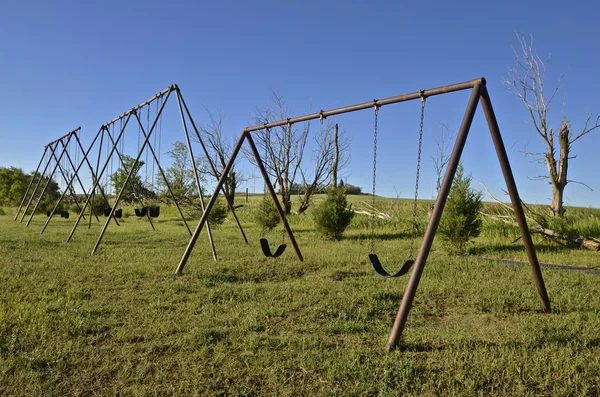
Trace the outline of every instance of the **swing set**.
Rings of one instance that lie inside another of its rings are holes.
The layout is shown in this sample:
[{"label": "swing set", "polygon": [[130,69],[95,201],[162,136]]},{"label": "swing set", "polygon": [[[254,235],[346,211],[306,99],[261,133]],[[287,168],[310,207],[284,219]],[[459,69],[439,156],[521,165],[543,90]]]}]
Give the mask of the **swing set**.
[{"label": "swing set", "polygon": [[[204,197],[199,179],[199,173],[192,147],[188,124],[190,124],[211,168],[215,171],[215,166],[210,157],[178,86],[174,84],[149,99],[101,126],[90,147],[89,152],[99,137],[98,155],[91,194],[87,198],[66,241],[70,242],[88,206],[92,209],[91,203],[98,188],[103,196],[105,204],[104,215],[108,217],[103,226],[97,241],[92,251],[92,256],[97,250],[112,219],[119,226],[117,219],[122,217],[123,209],[118,206],[125,198],[125,193],[128,186],[133,190],[132,198],[139,204],[133,211],[137,217],[147,219],[152,229],[156,230],[151,220],[160,216],[160,206],[157,199],[154,205],[145,204],[139,192],[139,187],[132,183],[132,177],[141,167],[141,157],[145,155],[146,186],[149,181],[148,174],[150,170],[148,166],[148,159],[152,160],[152,176],[151,187],[154,188],[155,167],[156,167],[190,235],[192,232],[160,162],[160,152],[163,110],[172,94],[176,99],[184,135],[202,211],[205,211]],[[104,186],[109,187],[109,177],[114,171],[114,162],[118,163],[126,176],[121,188],[113,193],[115,197],[112,205],[103,191],[101,180],[105,179]],[[128,165],[124,153],[126,131],[133,131],[127,128],[130,122],[137,127],[138,145],[136,155],[132,163]],[[248,243],[246,236],[230,201],[226,200],[227,204],[235,219],[245,242]],[[218,260],[210,226],[206,221],[207,229],[214,261]],[[146,125],[141,121],[145,111]],[[116,131],[117,121],[120,125]],[[157,146],[159,153],[154,152]],[[154,136],[154,145],[151,143]],[[151,110],[154,103],[155,109]]]},{"label": "swing set", "polygon": [[[288,245],[285,242],[285,229],[283,230],[282,235],[282,242],[277,248],[274,253],[272,252],[268,240],[265,235],[266,233],[266,226],[263,226],[262,232],[260,240],[260,244],[263,255],[268,258],[277,258],[281,256],[284,252]],[[263,199],[266,200],[267,188],[266,180],[263,186]],[[270,134],[270,129],[265,127],[265,133],[267,137],[267,141]],[[265,157],[267,156],[267,152],[265,147]],[[291,129],[291,124],[288,124],[288,128]]]},{"label": "swing set", "polygon": [[[178,274],[182,273],[202,229],[207,222],[209,214],[244,143],[248,144],[264,179],[265,191],[269,192],[277,210],[284,228],[299,260],[303,262],[303,257],[269,177],[251,133],[264,130],[267,134],[270,128],[283,126],[315,119],[322,120],[326,117],[373,108],[375,109],[373,174],[373,208],[375,203],[378,119],[379,109],[384,106],[414,100],[421,100],[421,112],[414,201],[410,252],[408,258],[396,273],[388,273],[383,267],[375,251],[374,215],[371,219],[371,249],[369,260],[378,274],[387,278],[401,276],[413,268],[387,343],[387,350],[391,351],[397,348],[409,314],[449,193],[477,107],[481,104],[504,177],[533,275],[543,312],[551,312],[550,303],[535,250],[527,224],[520,198],[484,78],[480,78],[469,81],[440,87],[334,109],[245,128],[242,132],[236,144],[202,216],[190,239],[176,270]],[[416,218],[425,103],[427,98],[464,90],[471,90],[470,96],[432,213],[416,257],[413,260],[413,250],[416,233]],[[263,236],[260,241],[262,251],[265,256],[274,257],[281,255],[285,249],[284,243],[272,254],[267,240]]]},{"label": "swing set", "polygon": [[[52,210],[46,211],[47,219],[40,233],[43,234],[54,214],[60,213],[61,218],[69,219],[69,211],[63,209],[59,211],[59,207],[64,198],[68,195],[74,204],[81,210],[80,200],[73,185],[76,179],[85,199],[88,197],[79,173],[85,161],[93,173],[92,167],[87,160],[87,154],[84,150],[79,137],[80,126],[57,139],[45,145],[45,149],[21,201],[14,219],[16,221],[21,214],[20,222],[23,222],[25,216],[29,209],[32,208],[30,216],[25,226],[29,226],[50,184],[58,170],[61,177],[58,183],[62,185],[60,197],[55,204]],[[46,181],[39,194],[38,190],[43,181]],[[43,169],[40,173],[41,164],[45,164]],[[31,207],[36,196],[36,203]],[[97,214],[92,214],[98,219]]]}]

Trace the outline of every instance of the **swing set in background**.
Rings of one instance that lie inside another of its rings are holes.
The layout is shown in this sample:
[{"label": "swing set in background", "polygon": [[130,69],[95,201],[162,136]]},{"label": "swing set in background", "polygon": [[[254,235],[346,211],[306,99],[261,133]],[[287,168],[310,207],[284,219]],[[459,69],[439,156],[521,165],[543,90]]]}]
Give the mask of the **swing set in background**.
[{"label": "swing set in background", "polygon": [[[198,170],[188,128],[188,122],[193,129],[195,137],[200,144],[210,166],[214,171],[215,167],[208,153],[178,86],[173,84],[166,89],[107,123],[102,125],[97,135],[101,136],[98,152],[97,177],[92,188],[92,192],[79,215],[67,240],[68,243],[74,234],[87,206],[96,189],[100,187],[100,183],[115,155],[116,155],[123,169],[127,174],[122,187],[116,194],[114,201],[105,213],[108,217],[103,226],[97,241],[92,251],[92,255],[97,251],[110,222],[121,208],[117,209],[124,198],[125,191],[140,163],[141,157],[145,154],[147,159],[150,154],[171,197],[176,206],[177,210],[189,233],[192,234],[186,219],[161,165],[160,160],[151,143],[152,134],[158,130],[159,144],[162,126],[162,115],[166,104],[173,93],[176,99],[186,144],[192,167],[194,180],[202,211],[205,210],[204,199],[198,174]],[[132,164],[128,168],[125,162],[122,151],[124,145],[123,140],[130,122],[134,125],[133,131],[138,131],[138,147],[136,156]],[[154,231],[152,219],[160,215],[160,206],[146,206],[139,195],[134,193],[134,199],[139,202],[139,208],[134,209],[136,216],[146,217]],[[104,165],[100,169],[100,159],[102,155],[102,143],[104,134],[108,137],[110,150],[104,155]],[[210,227],[207,223],[207,229],[214,261],[218,259]],[[245,234],[232,205],[227,198],[227,204],[235,218],[243,238],[247,242]],[[146,128],[142,120],[142,115],[146,113]],[[119,122],[118,131],[115,135],[115,124]],[[155,110],[150,109],[155,105]]]},{"label": "swing set in background", "polygon": [[[69,218],[69,211],[64,209],[58,210],[60,204],[67,194],[71,201],[81,210],[81,206],[74,185],[76,179],[86,199],[87,197],[83,183],[79,175],[80,170],[85,160],[93,173],[92,168],[88,161],[79,137],[81,129],[80,126],[46,145],[37,167],[23,196],[14,219],[16,221],[21,214],[20,222],[23,222],[27,212],[31,213],[25,226],[29,226],[55,175],[59,172],[58,184],[62,192],[61,196],[53,209],[46,212],[47,220],[41,232],[42,234],[55,213],[60,212],[61,218]],[[92,214],[98,219],[97,214]],[[39,171],[43,164],[43,169]]]},{"label": "swing set in background", "polygon": [[[95,254],[112,220],[118,226],[123,214],[122,202],[130,198],[138,204],[133,213],[140,218],[146,218],[152,229],[156,230],[152,220],[160,216],[160,207],[154,193],[144,195],[139,186],[132,183],[132,178],[141,168],[141,158],[145,155],[145,186],[154,187],[155,166],[157,168],[168,192],[174,203],[180,216],[190,235],[192,232],[177,199],[160,163],[160,150],[162,130],[162,114],[168,100],[172,95],[176,98],[187,150],[192,166],[195,185],[202,210],[205,209],[203,193],[199,179],[199,174],[192,146],[188,124],[192,127],[195,139],[200,145],[209,165],[216,175],[216,168],[177,85],[171,86],[114,119],[102,125],[94,137],[88,149],[84,151],[78,136],[79,128],[46,145],[44,152],[15,217],[17,219],[26,201],[21,222],[36,196],[37,200],[27,224],[28,226],[57,169],[61,172],[66,185],[43,227],[42,234],[52,219],[51,215],[59,206],[68,193],[77,205],[79,213],[67,239],[67,243],[71,241],[89,206],[90,216],[87,228],[91,228],[92,215],[100,222],[92,204],[97,196],[101,196],[104,203],[102,214],[107,217],[91,254]],[[119,191],[110,191],[109,176],[114,173],[115,164],[127,175]],[[137,133],[138,144],[135,157],[131,164],[127,164],[125,149],[125,137],[134,138],[133,133]],[[87,193],[79,177],[83,163],[88,166],[92,179],[92,185]],[[249,243],[233,207],[227,198],[226,202],[236,221],[245,243]],[[72,142],[77,142],[77,159],[81,158],[78,167],[74,165],[70,157]],[[77,180],[83,193],[84,201],[81,205],[71,185]],[[210,227],[207,223],[207,228],[213,257],[216,262],[217,255]],[[90,156],[93,152],[97,153],[95,169],[90,162]],[[134,193],[129,197],[124,197],[128,187]],[[68,212],[61,210],[61,217],[69,218]],[[38,189],[42,181],[46,182],[38,195]],[[149,200],[155,200],[155,205],[147,205]],[[149,157],[152,163],[152,171],[149,168]],[[42,173],[37,172],[45,164]],[[152,172],[151,182],[147,175]],[[36,180],[35,189],[30,189]],[[56,152],[62,147],[60,154]],[[155,149],[158,145],[158,155]]]},{"label": "swing set in background", "polygon": [[[385,277],[394,277],[407,273],[411,266],[414,266],[393,325],[387,344],[387,351],[397,348],[409,314],[449,193],[477,107],[481,103],[514,210],[540,299],[543,312],[551,312],[550,303],[529,229],[503,141],[491,102],[484,77],[470,81],[358,104],[263,124],[245,128],[242,132],[236,144],[202,216],[190,239],[176,270],[178,274],[182,273],[202,229],[207,222],[209,214],[244,143],[247,142],[263,177],[265,185],[280,216],[285,232],[288,236],[299,260],[303,262],[303,256],[293,234],[251,133],[261,131],[268,132],[270,128],[284,126],[290,128],[295,123],[311,120],[368,109],[375,109],[373,180],[373,198],[375,194],[377,141],[377,125],[379,109],[384,106],[412,100],[421,100],[421,118],[415,189],[415,205],[413,209],[413,229],[411,240],[411,248],[416,234],[415,219],[416,213],[425,104],[427,98],[444,94],[465,90],[472,90],[463,118],[432,213],[416,258],[412,258],[412,248],[409,257],[395,274],[386,272],[375,252],[374,239],[374,221],[371,222],[372,232],[372,243],[369,259],[377,273]],[[266,256],[270,251],[267,240],[262,237],[261,247]],[[283,253],[285,244],[277,248]]]}]

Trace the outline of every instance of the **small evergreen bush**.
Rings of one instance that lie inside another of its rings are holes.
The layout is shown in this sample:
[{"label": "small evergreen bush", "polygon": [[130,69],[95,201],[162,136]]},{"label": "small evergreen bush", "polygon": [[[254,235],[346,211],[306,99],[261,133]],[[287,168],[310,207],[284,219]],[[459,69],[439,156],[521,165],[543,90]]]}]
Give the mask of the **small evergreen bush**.
[{"label": "small evergreen bush", "polygon": [[465,176],[463,164],[459,164],[444,210],[438,229],[438,234],[447,245],[452,252],[465,253],[467,243],[473,238],[479,236],[481,230],[482,222],[479,212],[482,206],[482,193],[471,188],[472,176]]},{"label": "small evergreen bush", "polygon": [[[223,224],[228,214],[228,209],[223,199],[219,197],[215,202],[208,215],[208,221],[211,226],[217,226]],[[203,214],[202,203],[199,198],[193,198],[188,203],[180,205],[183,207],[184,217],[192,219],[200,219]],[[210,198],[204,198],[205,209]]]},{"label": "small evergreen bush", "polygon": [[211,226],[215,226],[223,224],[228,214],[228,209],[223,199],[219,198],[215,202],[209,213],[208,217],[208,221]]},{"label": "small evergreen bush", "polygon": [[280,220],[279,214],[271,198],[271,197],[265,195],[258,208],[254,211],[253,216],[255,222],[265,229],[270,230],[279,224]]},{"label": "small evergreen bush", "polygon": [[350,223],[354,215],[351,205],[347,203],[346,190],[343,186],[339,187],[331,187],[326,191],[326,200],[316,207],[313,213],[313,217],[317,231],[324,237],[329,239],[338,241],[342,239],[342,235],[346,228]]}]

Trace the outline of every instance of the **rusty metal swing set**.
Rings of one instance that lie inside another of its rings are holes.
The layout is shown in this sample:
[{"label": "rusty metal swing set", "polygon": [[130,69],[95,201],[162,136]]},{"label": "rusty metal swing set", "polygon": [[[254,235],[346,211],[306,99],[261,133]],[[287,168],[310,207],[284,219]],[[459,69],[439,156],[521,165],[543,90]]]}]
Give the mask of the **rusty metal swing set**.
[{"label": "rusty metal swing set", "polygon": [[[211,159],[201,136],[177,85],[173,84],[146,101],[136,106],[114,119],[102,125],[96,135],[90,147],[91,148],[99,138],[98,159],[94,181],[91,192],[78,216],[77,220],[66,241],[70,242],[82,218],[87,207],[93,199],[96,189],[100,189],[102,194],[101,180],[107,171],[112,157],[116,155],[120,163],[127,175],[122,187],[117,194],[114,202],[105,215],[108,217],[103,226],[97,241],[92,251],[92,255],[96,252],[112,219],[117,225],[117,207],[122,200],[126,187],[130,183],[145,150],[150,152],[168,191],[188,231],[192,235],[191,231],[176,197],[160,164],[159,158],[151,144],[151,136],[160,128],[160,122],[164,108],[173,93],[176,98],[187,148],[194,175],[194,179],[203,212],[205,210],[203,193],[199,179],[196,161],[192,147],[188,126],[189,122],[212,170],[216,173],[215,166]],[[137,132],[142,134],[143,142],[139,145],[137,154],[133,163],[128,168],[124,160],[122,149],[124,134],[131,119],[138,128]],[[138,216],[147,218],[153,230],[155,229],[151,219],[159,214],[155,206],[155,213],[147,208],[139,197],[135,198],[142,205],[142,209],[135,212]],[[245,242],[249,243],[233,207],[227,199],[227,204],[232,212]],[[110,149],[103,165],[99,167],[104,139]],[[214,261],[218,259],[210,228],[207,223],[207,229]],[[152,104],[156,104],[156,112],[150,125],[150,113]],[[147,126],[145,129],[141,117],[144,109],[147,113]],[[115,135],[115,124],[120,121],[119,130]]]},{"label": "rusty metal swing set", "polygon": [[[93,169],[89,163],[79,137],[81,126],[64,135],[45,145],[43,153],[20,203],[15,216],[15,221],[21,216],[19,221],[23,222],[27,212],[31,207],[31,212],[25,226],[29,226],[54,176],[58,170],[65,184],[61,195],[52,210],[47,211],[47,219],[41,231],[42,234],[57,211],[62,200],[68,195],[78,208],[81,209],[78,196],[73,185],[76,179],[85,198],[87,194],[78,172],[86,161],[93,174]],[[69,210],[61,210],[60,215],[64,218],[69,218]],[[81,154],[83,154],[81,161],[75,166]],[[44,184],[38,196],[38,190],[43,182]],[[46,164],[41,171],[42,164]],[[50,166],[54,161],[54,167]]]},{"label": "rusty metal swing set", "polygon": [[244,128],[222,173],[213,193],[176,269],[176,273],[182,273],[201,231],[207,222],[209,214],[244,143],[247,142],[281,219],[284,228],[299,260],[303,262],[303,257],[269,177],[256,145],[252,137],[252,133],[280,126],[290,126],[295,123],[368,109],[378,109],[384,106],[412,100],[424,100],[430,97],[465,90],[471,90],[470,96],[434,207],[415,261],[414,266],[393,325],[387,344],[387,351],[397,349],[407,321],[408,315],[431,248],[467,138],[477,107],[481,104],[507,187],[538,292],[543,312],[550,312],[551,308],[534,245],[530,234],[517,188],[484,78],[479,78],[470,81],[387,98],[301,116]]},{"label": "rusty metal swing set", "polygon": [[[57,170],[61,173],[66,186],[52,211],[48,211],[48,218],[40,232],[43,233],[66,195],[69,194],[79,209],[79,213],[71,231],[67,238],[66,243],[71,241],[89,205],[90,210],[88,228],[91,228],[92,215],[100,222],[92,204],[97,193],[101,194],[105,203],[104,215],[107,217],[91,255],[97,251],[111,220],[118,226],[121,210],[117,208],[145,150],[150,153],[190,235],[192,232],[186,220],[176,197],[166,177],[157,155],[151,143],[151,135],[162,128],[162,114],[169,98],[174,94],[177,104],[196,186],[202,209],[205,210],[204,200],[188,127],[189,122],[213,173],[217,174],[216,168],[177,85],[173,84],[149,99],[101,126],[87,150],[84,150],[79,137],[80,127],[47,144],[19,206],[14,219],[22,222],[28,210],[32,208],[27,224],[29,225],[45,193]],[[107,178],[109,166],[115,156],[127,175],[111,207],[105,208],[110,202],[102,182],[103,177]],[[123,143],[128,124],[132,120],[138,128],[138,151],[133,163],[128,167],[124,160]],[[140,197],[134,197],[142,206],[141,210],[136,209],[136,216],[147,218],[153,230],[155,230],[152,218],[158,216],[159,207],[147,208]],[[92,178],[92,186],[87,193],[80,178],[81,168],[86,163]],[[245,233],[230,201],[225,200],[236,221],[244,241],[249,244]],[[76,180],[86,201],[81,206],[73,186]],[[213,258],[216,262],[217,255],[210,228],[207,222],[207,227]],[[90,162],[90,153],[97,147],[97,159],[95,169]],[[73,150],[77,150],[76,160],[81,156],[80,163],[76,167],[70,154]],[[156,111],[150,126],[150,113],[152,104],[156,104]],[[146,110],[147,126],[145,129],[140,115]],[[68,217],[68,211],[61,211],[61,217]],[[120,121],[117,134],[114,126]],[[143,134],[143,142],[140,146],[139,139]],[[43,182],[41,193],[37,194]],[[69,148],[76,143],[74,149]]]}]

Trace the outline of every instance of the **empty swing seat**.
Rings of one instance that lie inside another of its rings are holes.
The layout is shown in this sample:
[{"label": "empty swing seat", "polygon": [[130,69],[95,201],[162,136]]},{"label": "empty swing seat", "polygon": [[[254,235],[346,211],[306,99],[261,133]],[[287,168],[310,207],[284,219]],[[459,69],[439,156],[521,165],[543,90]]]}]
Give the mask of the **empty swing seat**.
[{"label": "empty swing seat", "polygon": [[104,216],[110,216],[110,213],[112,209],[111,207],[107,207],[109,208],[104,208],[103,212]]},{"label": "empty swing seat", "polygon": [[398,277],[407,274],[410,269],[414,263],[414,260],[408,259],[403,265],[396,273],[391,274],[386,271],[383,267],[381,263],[376,254],[372,253],[368,255],[371,263],[376,272],[381,276],[385,278],[389,278]]},{"label": "empty swing seat", "polygon": [[261,248],[265,257],[273,257],[275,258],[281,256],[285,250],[287,246],[286,244],[282,244],[276,249],[275,253],[272,253],[267,239],[265,238],[261,238],[260,241]]},{"label": "empty swing seat", "polygon": [[47,218],[48,216],[49,218],[52,214],[52,212],[50,211],[46,211]]},{"label": "empty swing seat", "polygon": [[160,206],[155,206],[157,207],[148,207],[148,211],[150,216],[154,218],[159,217],[160,213]]},{"label": "empty swing seat", "polygon": [[119,209],[115,211],[114,216],[119,219],[122,218],[122,214],[123,210],[121,209]]},{"label": "empty swing seat", "polygon": [[135,215],[139,217],[143,217],[147,215],[148,211],[148,207],[143,207],[140,209],[135,208],[134,211],[135,211]]}]

